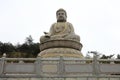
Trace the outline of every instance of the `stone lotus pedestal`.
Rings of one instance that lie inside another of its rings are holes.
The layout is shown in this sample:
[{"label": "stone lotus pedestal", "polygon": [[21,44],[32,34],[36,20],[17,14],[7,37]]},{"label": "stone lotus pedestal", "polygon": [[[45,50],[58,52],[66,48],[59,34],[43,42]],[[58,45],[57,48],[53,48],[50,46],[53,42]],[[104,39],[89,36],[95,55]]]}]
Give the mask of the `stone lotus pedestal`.
[{"label": "stone lotus pedestal", "polygon": [[79,58],[83,58],[83,56],[81,52],[82,46],[82,44],[76,41],[70,40],[49,40],[51,41],[47,41],[45,42],[40,44],[40,54],[39,52],[38,57],[46,58],[55,57],[61,57],[59,56],[66,57]]}]

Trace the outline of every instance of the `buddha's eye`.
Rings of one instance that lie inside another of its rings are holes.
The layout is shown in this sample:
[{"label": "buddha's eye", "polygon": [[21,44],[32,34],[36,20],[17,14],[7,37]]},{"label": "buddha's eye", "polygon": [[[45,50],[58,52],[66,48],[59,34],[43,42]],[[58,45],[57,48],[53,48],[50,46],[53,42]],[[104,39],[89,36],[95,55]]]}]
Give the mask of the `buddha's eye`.
[{"label": "buddha's eye", "polygon": [[59,13],[58,14],[58,15],[62,15],[66,14],[61,12]]}]

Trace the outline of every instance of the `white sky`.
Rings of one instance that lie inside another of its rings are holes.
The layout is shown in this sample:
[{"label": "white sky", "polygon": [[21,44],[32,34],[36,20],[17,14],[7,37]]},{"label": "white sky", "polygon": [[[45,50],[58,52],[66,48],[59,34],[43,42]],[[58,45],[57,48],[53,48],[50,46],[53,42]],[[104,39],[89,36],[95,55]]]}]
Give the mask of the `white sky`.
[{"label": "white sky", "polygon": [[10,42],[14,44],[21,43],[25,42],[25,38],[29,36],[30,34],[33,38],[35,43],[36,42],[40,42],[39,41],[40,36],[42,36],[44,31],[49,31],[50,26],[55,22],[56,22],[56,12],[59,8],[63,8],[67,11],[67,15],[68,15],[67,21],[73,24],[76,34],[80,35],[81,39],[81,43],[83,44],[83,48],[82,51],[84,55],[89,51],[97,51],[103,54],[109,55],[112,54],[120,54],[120,36],[119,38],[120,32],[120,0],[0,0],[0,41],[3,42]]}]

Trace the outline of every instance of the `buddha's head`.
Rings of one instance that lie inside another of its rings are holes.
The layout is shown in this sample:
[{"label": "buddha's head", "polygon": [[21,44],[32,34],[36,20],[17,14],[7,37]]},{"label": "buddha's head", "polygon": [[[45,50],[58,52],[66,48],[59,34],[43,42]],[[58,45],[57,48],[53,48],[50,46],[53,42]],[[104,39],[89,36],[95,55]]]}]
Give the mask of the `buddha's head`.
[{"label": "buddha's head", "polygon": [[58,10],[57,10],[56,14],[57,22],[66,22],[67,16],[67,14],[65,10],[61,8]]}]

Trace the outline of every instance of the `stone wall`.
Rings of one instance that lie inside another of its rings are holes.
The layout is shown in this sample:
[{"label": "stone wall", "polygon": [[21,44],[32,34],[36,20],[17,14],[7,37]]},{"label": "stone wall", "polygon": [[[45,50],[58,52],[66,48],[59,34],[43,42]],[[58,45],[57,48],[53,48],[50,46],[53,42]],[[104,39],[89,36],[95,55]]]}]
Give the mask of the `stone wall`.
[{"label": "stone wall", "polygon": [[120,80],[120,78],[0,78],[0,80]]},{"label": "stone wall", "polygon": [[[65,58],[61,57],[59,58],[2,58],[0,62],[0,80],[120,80],[120,64],[113,64],[114,61],[120,61],[120,60],[104,60],[99,59],[96,61],[91,59],[87,59],[69,58]],[[19,60],[19,61],[23,60],[23,62],[17,63],[9,62],[6,61],[8,60]],[[30,63],[26,63],[24,62],[26,60],[35,60],[35,62]],[[99,63],[102,61],[109,61],[111,62],[106,64],[104,63]],[[116,74],[118,75],[115,75]]]}]

